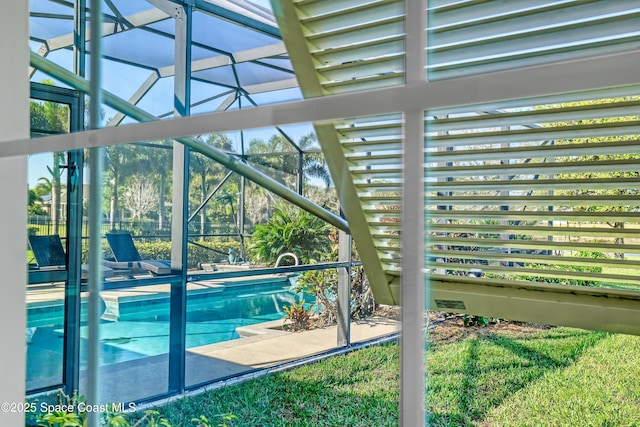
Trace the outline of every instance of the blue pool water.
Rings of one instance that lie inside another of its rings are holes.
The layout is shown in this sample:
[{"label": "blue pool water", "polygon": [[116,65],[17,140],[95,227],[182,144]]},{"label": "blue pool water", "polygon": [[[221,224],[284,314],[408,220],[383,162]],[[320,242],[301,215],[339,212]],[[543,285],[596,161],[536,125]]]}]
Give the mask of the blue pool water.
[{"label": "blue pool water", "polygon": [[[189,293],[187,301],[187,312],[186,343],[187,349],[240,338],[235,328],[285,318],[284,307],[301,300],[301,296],[290,291],[291,283],[286,277],[281,281],[270,283],[252,283],[248,281],[214,289],[209,292]],[[101,325],[102,351],[102,364],[106,365],[168,353],[169,345],[169,300],[152,296],[136,298],[119,304],[117,320],[104,320]],[[62,375],[63,331],[58,319],[54,324],[38,326],[27,348],[27,372],[28,388],[32,389],[60,383]],[[81,342],[81,370],[85,366],[87,326],[83,325],[80,330]]]}]

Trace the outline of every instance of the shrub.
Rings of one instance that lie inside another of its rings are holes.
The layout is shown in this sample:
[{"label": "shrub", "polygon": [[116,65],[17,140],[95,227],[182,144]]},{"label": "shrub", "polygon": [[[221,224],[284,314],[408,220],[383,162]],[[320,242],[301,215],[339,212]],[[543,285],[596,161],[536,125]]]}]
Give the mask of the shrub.
[{"label": "shrub", "polygon": [[303,263],[308,263],[312,260],[327,260],[331,250],[331,243],[329,239],[330,225],[311,214],[296,207],[280,203],[275,206],[273,214],[266,224],[256,226],[252,236],[252,243],[249,250],[253,260],[269,264],[273,264],[281,253],[290,252],[295,253]]},{"label": "shrub", "polygon": [[[239,251],[239,243],[233,241],[229,242],[223,242],[198,242],[198,245],[188,245],[187,268],[196,268],[202,263],[217,263],[226,262],[228,250],[233,248]],[[171,242],[165,241],[158,241],[156,242],[136,242],[136,247],[142,259],[155,260],[169,260],[171,256]],[[113,257],[112,253],[107,244],[103,244],[103,257],[108,259]],[[82,254],[82,263],[88,263],[88,245],[83,245]],[[215,251],[207,248],[217,249]]]},{"label": "shrub", "polygon": [[310,324],[310,315],[305,307],[305,301],[303,300],[298,304],[294,302],[289,306],[285,306],[284,310],[286,314],[286,318],[291,323],[285,324],[285,328],[290,330],[295,331],[303,330],[308,328]]},{"label": "shrub", "polygon": [[[525,267],[539,269],[563,271],[577,272],[602,273],[602,266],[598,265],[554,265],[532,264],[525,264]],[[596,286],[598,282],[595,280],[575,279],[555,277],[545,277],[519,276],[518,279],[523,280],[532,280],[540,282],[579,286]],[[579,258],[584,258],[603,259],[608,258],[606,254],[599,252],[589,252],[581,251],[575,256]]]},{"label": "shrub", "polygon": [[[42,413],[37,400],[25,403],[25,426],[30,427],[85,427],[87,422],[87,406],[84,398],[76,393],[71,396],[65,394],[62,390],[58,390],[55,396],[51,395],[45,397],[55,399],[49,407],[59,409],[50,412]],[[156,410],[146,410],[143,415],[138,413],[129,414],[114,411],[108,407],[112,405],[101,405],[107,409],[101,413],[100,426],[123,427],[176,427]],[[196,427],[229,427],[231,422],[238,418],[234,415],[229,413],[214,416],[220,419],[220,422],[209,421],[204,415],[191,420]]]},{"label": "shrub", "polygon": [[[315,309],[318,326],[328,326],[336,323],[338,318],[338,302],[337,298],[338,286],[338,273],[336,269],[321,270],[309,271],[302,274],[298,280],[297,284],[298,290],[315,297],[316,303]],[[362,267],[352,268],[351,282],[350,305],[350,315],[352,319],[360,319],[368,317],[373,314],[375,307],[375,301],[365,273]]]}]

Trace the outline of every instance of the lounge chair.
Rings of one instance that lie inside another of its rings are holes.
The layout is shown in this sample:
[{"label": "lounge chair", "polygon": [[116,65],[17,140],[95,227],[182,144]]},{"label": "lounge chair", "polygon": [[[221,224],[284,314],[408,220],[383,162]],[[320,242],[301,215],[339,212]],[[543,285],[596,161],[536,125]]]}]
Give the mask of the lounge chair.
[{"label": "lounge chair", "polygon": [[114,269],[131,269],[136,272],[150,273],[154,275],[165,275],[171,273],[171,269],[170,262],[158,260],[143,260],[136,248],[130,233],[109,233],[105,236],[113,254],[113,260],[104,260],[105,265]]},{"label": "lounge chair", "polygon": [[[62,242],[58,235],[29,235],[28,240],[39,270],[67,270],[67,265],[66,256]],[[88,265],[82,265],[81,280],[87,280],[89,271]],[[104,277],[112,277],[114,273],[112,268],[103,267],[103,273]]]}]

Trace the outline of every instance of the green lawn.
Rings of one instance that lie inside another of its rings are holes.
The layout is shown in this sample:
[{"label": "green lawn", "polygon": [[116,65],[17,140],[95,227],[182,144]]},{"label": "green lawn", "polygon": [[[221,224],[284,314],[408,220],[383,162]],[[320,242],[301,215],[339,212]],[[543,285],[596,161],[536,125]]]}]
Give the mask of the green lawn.
[{"label": "green lawn", "polygon": [[[427,402],[431,426],[632,426],[640,423],[640,338],[564,328],[557,328],[520,335],[499,332],[491,329],[466,330],[464,336],[453,339],[434,339],[428,352],[427,367],[429,373]],[[228,426],[398,426],[398,345],[392,344],[368,348],[282,373],[261,378],[181,400],[159,409],[174,424],[184,426],[193,425],[190,420],[203,414],[212,419],[221,414],[231,413],[239,417]]]}]

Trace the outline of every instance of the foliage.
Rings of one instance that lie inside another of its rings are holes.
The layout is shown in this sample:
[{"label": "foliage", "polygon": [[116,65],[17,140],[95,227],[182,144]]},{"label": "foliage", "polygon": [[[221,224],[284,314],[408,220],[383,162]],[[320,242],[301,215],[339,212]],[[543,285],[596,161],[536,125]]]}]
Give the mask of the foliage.
[{"label": "foliage", "polygon": [[273,214],[266,224],[256,226],[252,236],[251,244],[249,251],[254,260],[268,264],[273,264],[279,255],[286,252],[294,252],[303,263],[309,263],[313,260],[327,260],[331,250],[331,243],[329,239],[330,225],[311,214],[294,206],[279,203],[275,206]]},{"label": "foliage", "polygon": [[206,416],[202,415],[198,418],[193,418],[192,421],[197,424],[197,427],[227,427],[230,425],[227,423],[234,420],[238,418],[232,414],[221,414],[216,416],[216,418],[220,418],[221,422],[214,425],[212,421],[209,420]]},{"label": "foliage", "polygon": [[[34,425],[40,427],[86,427],[88,408],[93,411],[96,407],[89,406],[83,397],[75,393],[71,396],[67,395],[61,389],[57,393],[57,402],[45,405],[45,409],[56,409],[41,414],[41,408],[37,400],[26,403],[25,407],[32,410],[26,410],[26,426]],[[117,412],[113,409],[115,405],[104,404],[99,406],[100,412],[100,425],[107,427],[178,427],[168,421],[166,417],[156,410],[147,410],[141,414]],[[204,415],[191,420],[198,427],[229,427],[229,422],[238,418],[230,413],[213,415],[222,422],[215,424]]]},{"label": "foliage", "polygon": [[351,293],[350,303],[351,309],[351,319],[361,319],[372,316],[376,307],[374,296],[369,284],[364,268],[360,266],[352,268]]},{"label": "foliage", "polygon": [[171,187],[167,183],[171,176],[173,157],[170,147],[171,143],[167,141],[157,142],[156,147],[145,147],[145,154],[151,167],[148,175],[153,181],[157,187],[157,211],[158,229],[162,230],[165,224],[165,220],[167,215],[165,206],[167,197]]},{"label": "foliage", "polygon": [[[533,263],[525,263],[524,268],[534,268],[538,270],[550,270],[557,271],[559,276],[563,272],[575,272],[598,273],[602,273],[603,267],[597,264],[589,265],[553,265]],[[548,277],[532,275],[517,275],[514,279],[520,280],[549,283],[578,286],[596,286],[599,282],[595,280],[580,279],[565,277]],[[606,254],[599,252],[590,252],[582,251],[575,255],[579,258],[604,259],[608,258]]]},{"label": "foliage", "polygon": [[290,321],[285,324],[285,328],[292,331],[298,331],[303,330],[308,328],[310,323],[310,316],[305,305],[304,298],[300,303],[292,302],[290,306],[285,306],[284,310],[286,314],[286,319]]},{"label": "foliage", "polygon": [[464,314],[463,319],[463,323],[465,327],[478,326],[487,326],[491,324],[497,324],[501,322],[501,319],[475,315]]},{"label": "foliage", "polygon": [[104,201],[108,203],[109,216],[111,229],[115,229],[116,223],[121,220],[120,208],[121,202],[120,193],[122,184],[126,178],[133,175],[139,168],[143,170],[147,169],[141,161],[145,157],[135,150],[136,147],[132,145],[115,145],[104,147],[103,151],[105,158],[105,181],[109,187]]},{"label": "foliage", "polygon": [[[30,103],[30,121],[33,137],[51,134],[68,133],[70,130],[69,123],[69,111],[68,107],[60,103],[45,101],[38,101],[32,100]],[[59,234],[58,226],[62,214],[61,209],[61,200],[62,184],[61,179],[63,174],[63,170],[61,166],[65,163],[65,156],[64,152],[53,152],[53,157],[52,166],[46,166],[50,176],[40,178],[49,182],[49,192],[38,195],[51,194],[51,206],[52,234]],[[51,80],[45,80],[41,83],[51,85],[55,83]]]},{"label": "foliage", "polygon": [[28,188],[28,205],[27,209],[28,215],[45,215],[46,213],[42,205],[42,200],[43,202],[42,196],[38,194],[38,192],[34,189]]},{"label": "foliage", "polygon": [[319,326],[331,325],[337,323],[338,313],[338,303],[337,299],[338,283],[338,274],[336,269],[326,269],[324,270],[315,270],[303,272],[297,281],[297,291],[301,291],[306,294],[314,296],[316,303],[312,310],[316,312],[314,317]]},{"label": "foliage", "polygon": [[55,409],[45,413],[40,412],[41,407],[37,405],[37,401],[33,402],[29,402],[33,411],[29,411],[26,422],[35,422],[37,426],[41,426],[58,427],[58,426],[81,427],[85,425],[86,413],[78,410],[80,404],[85,402],[84,398],[76,393],[70,396],[66,394],[60,389],[56,394],[55,401],[51,407]]},{"label": "foliage", "polygon": [[226,209],[227,208],[229,209],[230,221],[233,225],[235,230],[239,233],[241,232],[234,208],[234,203],[236,200],[236,196],[226,189],[224,189],[214,199],[216,203]]},{"label": "foliage", "polygon": [[[228,171],[225,167],[201,154],[192,152],[190,156],[189,202],[193,209],[205,203],[200,211],[199,215],[200,219],[199,230],[202,235],[207,233],[206,227],[209,219],[221,224],[227,225],[229,215],[214,208],[211,203],[206,203],[207,199],[216,186],[220,185]],[[226,152],[233,152],[233,142],[228,136],[219,134],[211,134],[202,142]],[[230,195],[234,195],[239,192],[239,178],[233,174],[223,185],[222,190]],[[231,232],[237,231],[237,223],[233,215],[233,222],[227,226]],[[226,204],[218,203],[217,207],[221,207],[226,211]],[[232,196],[231,203],[236,199]]]},{"label": "foliage", "polygon": [[[558,179],[569,179],[592,180],[606,178],[640,178],[640,172],[638,168],[620,169],[612,165],[607,170],[597,166],[597,163],[625,160],[631,160],[640,161],[640,153],[609,154],[605,152],[595,152],[591,150],[583,150],[584,155],[576,150],[576,155],[557,157],[556,161],[569,164],[573,162],[592,162],[592,166],[588,168],[582,168],[580,172],[567,171],[556,175]],[[557,195],[580,196],[640,196],[640,189],[623,187],[619,188],[613,186],[609,188],[582,188],[562,190],[562,189],[555,190]],[[637,121],[637,115],[627,115],[629,116],[596,117],[550,123],[546,126],[557,127],[597,126],[602,127]],[[636,209],[635,203],[611,205],[593,203],[585,206],[574,206],[573,210],[585,212],[602,212],[602,222],[614,228],[622,229],[626,226],[624,222],[608,219],[606,213],[617,212],[628,212]],[[604,136],[599,136],[594,129],[594,135],[558,140],[553,141],[555,145],[564,145],[579,144],[583,146],[587,144],[592,145],[609,142],[623,142],[637,139],[637,135],[625,135],[612,132]],[[609,104],[613,105],[628,102],[637,102],[640,98],[636,96],[626,96],[628,97],[611,98],[565,103],[558,105],[550,105],[549,108],[588,108],[602,104]],[[623,237],[617,237],[614,242],[619,245],[625,244]],[[624,258],[624,252],[615,253],[615,257],[620,259]]]},{"label": "foliage", "polygon": [[[227,242],[219,241],[214,242],[198,242],[198,245],[188,245],[188,251],[187,268],[195,268],[204,263],[218,263],[225,262],[228,256],[227,254],[230,248],[239,249],[239,244],[234,241]],[[153,260],[168,260],[171,256],[171,242],[164,241],[158,242],[136,242],[136,247],[142,259]],[[103,247],[103,258],[112,258],[112,252],[106,244]],[[84,245],[82,249],[82,259],[84,263],[88,262],[88,246]]]},{"label": "foliage", "polygon": [[[296,144],[279,134],[274,135],[266,142],[259,139],[252,139],[249,143],[249,147],[247,151],[247,157],[249,161],[262,168],[286,185],[292,186],[296,183],[299,166],[299,149],[303,151],[316,147],[316,136],[312,133],[304,135]],[[331,181],[322,153],[318,151],[304,154],[302,160],[302,172],[304,177],[320,179],[328,188]]]},{"label": "foliage", "polygon": [[[307,270],[297,279],[295,291],[311,296],[316,303],[307,309],[313,313],[313,323],[317,326],[322,327],[336,324],[338,317],[338,269]],[[351,319],[362,319],[371,316],[375,309],[375,301],[364,267],[355,267],[351,269],[349,306]],[[338,259],[338,234],[336,229],[332,227],[329,237],[332,247],[330,259]],[[357,257],[355,247],[352,254]]]},{"label": "foliage", "polygon": [[[329,188],[331,180],[323,155],[318,149],[315,135],[312,133],[303,136],[296,142],[290,140],[282,135],[274,135],[267,141],[258,138],[250,140],[246,153],[248,162],[253,166],[292,189],[298,189],[300,159],[302,162],[303,194],[308,198],[321,206],[325,206],[335,213],[339,212],[336,194],[334,190]],[[245,202],[247,219],[254,225],[266,222],[271,215],[277,198],[272,194],[259,186],[250,183],[247,188],[251,195]],[[300,153],[295,146],[304,151],[311,151],[304,153],[300,158]],[[319,181],[317,185],[312,180]]]},{"label": "foliage", "polygon": [[[338,274],[336,269],[305,271],[297,281],[297,290],[313,296],[316,302],[314,319],[319,327],[336,324],[338,317],[338,301],[337,297],[338,287]],[[352,319],[363,319],[372,315],[375,308],[375,302],[365,271],[361,266],[352,269],[350,292],[350,315]]]}]

